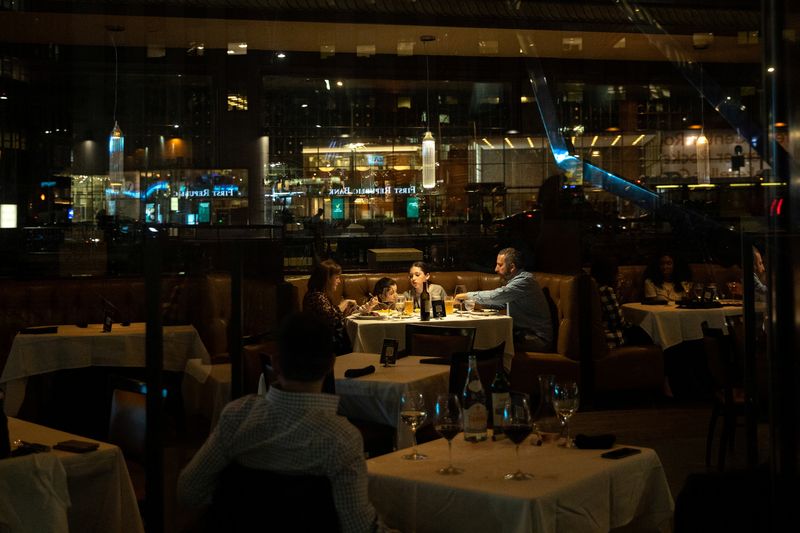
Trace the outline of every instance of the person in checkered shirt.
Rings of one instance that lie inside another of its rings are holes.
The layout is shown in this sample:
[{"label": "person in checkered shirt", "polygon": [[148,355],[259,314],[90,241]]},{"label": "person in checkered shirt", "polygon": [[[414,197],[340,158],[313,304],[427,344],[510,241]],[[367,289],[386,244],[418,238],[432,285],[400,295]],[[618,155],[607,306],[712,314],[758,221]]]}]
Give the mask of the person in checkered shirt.
[{"label": "person in checkered shirt", "polygon": [[361,435],[345,418],[337,415],[338,396],[322,393],[323,378],[331,371],[335,359],[330,329],[325,323],[310,314],[299,313],[288,317],[282,326],[277,357],[272,358],[278,379],[265,396],[249,395],[230,402],[223,410],[218,423],[207,440],[182,472],[178,481],[178,497],[181,502],[192,507],[210,503],[220,474],[232,461],[249,468],[269,470],[285,474],[326,476],[330,480],[341,532],[368,532],[385,530],[368,498],[366,466]]},{"label": "person in checkered shirt", "polygon": [[625,345],[644,345],[653,344],[652,340],[643,329],[627,322],[623,317],[616,293],[618,282],[618,267],[615,259],[606,256],[596,257],[591,266],[591,275],[597,284],[600,300],[606,341],[610,349]]}]

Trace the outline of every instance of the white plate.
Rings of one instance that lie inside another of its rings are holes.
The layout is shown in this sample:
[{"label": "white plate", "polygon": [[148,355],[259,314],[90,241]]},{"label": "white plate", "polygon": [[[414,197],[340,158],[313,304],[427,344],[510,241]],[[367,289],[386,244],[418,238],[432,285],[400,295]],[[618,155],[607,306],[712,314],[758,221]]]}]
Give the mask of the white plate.
[{"label": "white plate", "polygon": [[348,318],[355,320],[385,320],[389,317],[382,315],[377,316],[369,315],[354,315],[356,316],[351,316]]},{"label": "white plate", "polygon": [[476,316],[494,316],[499,314],[499,310],[485,309],[484,310],[476,311],[474,310],[470,312],[471,315]]}]

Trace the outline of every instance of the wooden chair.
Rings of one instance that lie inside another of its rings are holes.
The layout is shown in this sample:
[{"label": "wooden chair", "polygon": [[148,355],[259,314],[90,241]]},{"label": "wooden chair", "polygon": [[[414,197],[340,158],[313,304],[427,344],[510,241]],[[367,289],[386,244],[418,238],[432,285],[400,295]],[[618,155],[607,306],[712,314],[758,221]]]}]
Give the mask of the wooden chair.
[{"label": "wooden chair", "polygon": [[[281,532],[285,531],[306,532],[326,531],[331,532],[342,531],[333,498],[330,480],[325,476],[286,474],[246,467],[232,462],[220,476],[210,508],[206,531],[225,533],[251,532],[256,530]],[[274,511],[265,514],[265,506]]]},{"label": "wooden chair", "polygon": [[744,417],[745,397],[739,370],[740,359],[733,329],[730,323],[725,323],[726,330],[710,328],[705,321],[702,325],[709,372],[711,376],[713,389],[712,402],[713,402],[707,436],[705,464],[710,468],[714,435],[716,430],[717,419],[722,415],[723,423],[719,441],[718,460],[718,470],[724,471],[727,452],[733,450],[737,417]]},{"label": "wooden chair", "polygon": [[441,327],[430,325],[419,325],[414,324],[406,326],[405,337],[405,348],[404,355],[429,356],[449,358],[455,353],[468,353],[472,351],[476,331],[475,327]]}]

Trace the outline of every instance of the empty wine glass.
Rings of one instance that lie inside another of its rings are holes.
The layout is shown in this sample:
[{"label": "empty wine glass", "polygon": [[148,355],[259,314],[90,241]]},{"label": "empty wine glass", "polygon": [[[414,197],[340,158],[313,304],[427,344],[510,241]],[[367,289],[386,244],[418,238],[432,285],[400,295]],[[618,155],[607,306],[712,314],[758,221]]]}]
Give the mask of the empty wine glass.
[{"label": "empty wine glass", "polygon": [[557,414],[562,420],[564,425],[566,436],[563,446],[568,448],[575,447],[570,435],[569,424],[569,419],[577,410],[579,406],[579,391],[577,383],[573,381],[568,381],[564,382],[558,382],[553,386],[552,399],[554,408]]},{"label": "empty wine glass", "polygon": [[464,300],[464,308],[466,312],[472,312],[475,306],[475,301],[471,299],[468,299]]},{"label": "empty wine glass", "polygon": [[521,481],[531,479],[533,475],[522,471],[519,455],[519,445],[532,433],[532,419],[529,405],[530,403],[529,397],[526,393],[511,392],[503,407],[503,428],[506,435],[515,445],[516,458],[518,467],[516,472],[506,474],[503,479],[508,480]]},{"label": "empty wine glass", "polygon": [[438,394],[435,407],[435,430],[448,441],[448,466],[438,470],[438,474],[449,475],[453,475],[462,473],[463,469],[457,468],[452,465],[452,441],[455,436],[462,431],[462,413],[460,403],[456,394]]},{"label": "empty wine glass", "polygon": [[427,458],[426,455],[418,453],[417,449],[416,434],[417,429],[423,424],[427,417],[427,412],[422,393],[415,391],[407,391],[402,393],[400,400],[400,412],[401,420],[410,427],[412,433],[413,451],[411,454],[404,455],[403,458],[409,460],[419,460]]},{"label": "empty wine glass", "polygon": [[692,286],[693,293],[696,301],[700,301],[703,299],[704,287],[703,283],[695,282]]},{"label": "empty wine glass", "polygon": [[[455,290],[454,294],[456,295],[465,293],[468,291],[467,290],[466,286],[462,284],[459,284],[455,286]],[[459,312],[461,311],[462,307],[462,301],[456,300],[454,304],[459,306]]]}]

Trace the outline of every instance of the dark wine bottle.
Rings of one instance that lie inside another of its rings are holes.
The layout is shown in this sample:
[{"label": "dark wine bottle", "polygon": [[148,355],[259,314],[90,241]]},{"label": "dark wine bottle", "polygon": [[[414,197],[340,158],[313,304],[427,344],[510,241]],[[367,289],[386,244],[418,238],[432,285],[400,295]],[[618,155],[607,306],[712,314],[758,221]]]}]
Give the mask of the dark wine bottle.
[{"label": "dark wine bottle", "polygon": [[428,282],[424,282],[422,291],[419,297],[420,313],[420,321],[429,321],[431,317],[431,299],[430,295],[428,291]]},{"label": "dark wine bottle", "polygon": [[510,390],[510,383],[507,376],[501,359],[498,364],[495,377],[490,387],[493,431],[493,440],[499,440],[505,438],[503,423],[503,412],[505,403],[509,398]]}]

